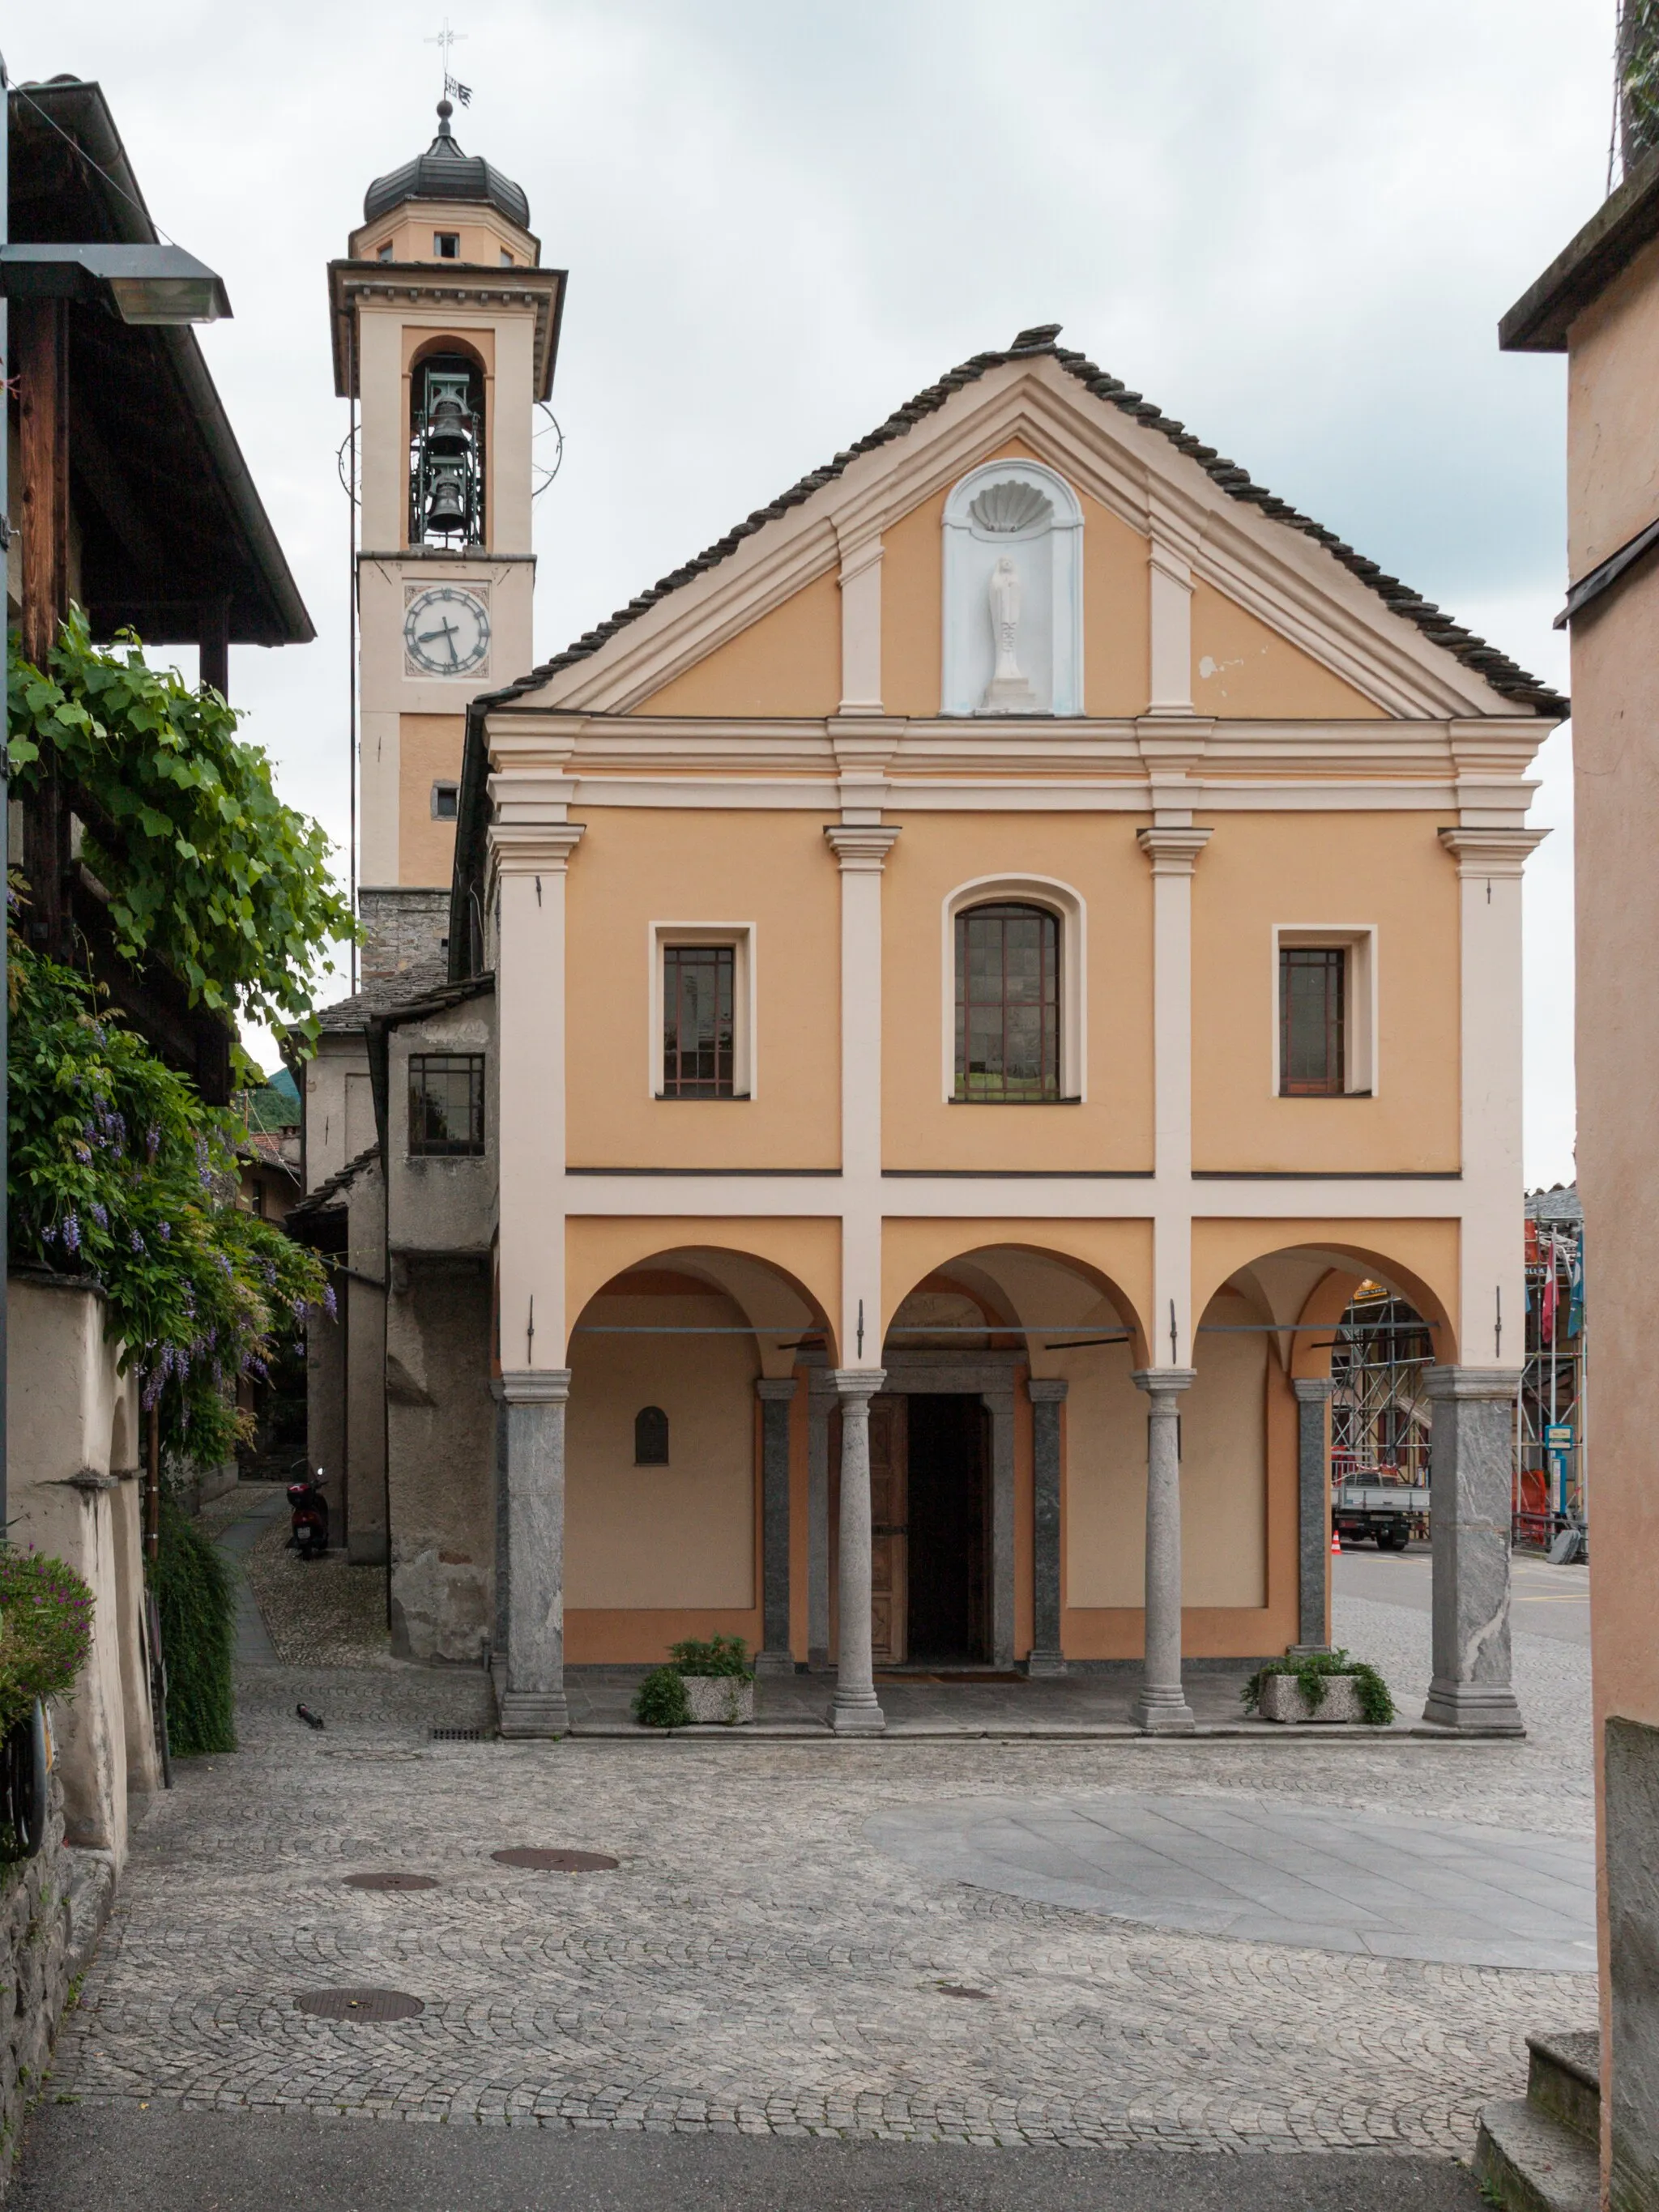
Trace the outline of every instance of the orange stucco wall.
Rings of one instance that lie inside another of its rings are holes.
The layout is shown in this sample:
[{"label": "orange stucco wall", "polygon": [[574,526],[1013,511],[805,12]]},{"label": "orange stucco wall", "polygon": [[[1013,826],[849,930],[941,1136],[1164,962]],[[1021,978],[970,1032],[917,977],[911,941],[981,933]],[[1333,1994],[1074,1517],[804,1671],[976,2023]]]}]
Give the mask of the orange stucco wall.
[{"label": "orange stucco wall", "polygon": [[1201,580],[1194,582],[1191,608],[1193,701],[1198,713],[1221,717],[1253,718],[1379,718],[1385,711],[1309,653],[1227,596]]},{"label": "orange stucco wall", "polygon": [[832,571],[817,578],[658,690],[634,711],[655,716],[809,717],[833,714],[841,697],[841,612],[839,580]]},{"label": "orange stucco wall", "polygon": [[[1100,1286],[1128,1328],[1139,1328],[1151,1305],[1152,1256],[1152,1224],[1149,1219],[1076,1221],[1034,1216],[1015,1219],[889,1217],[884,1223],[883,1243],[883,1333],[907,1296],[928,1277],[949,1272],[952,1261],[1008,1247],[1048,1255],[1073,1263]],[[1018,1317],[1035,1324],[1063,1316],[1031,1313]],[[902,1205],[902,1187],[889,1202]]]},{"label": "orange stucco wall", "polygon": [[[1134,817],[1030,814],[912,814],[889,857],[884,886],[884,1148],[885,1164],[894,1168],[1148,1170],[1152,1165],[1151,877],[1134,838]],[[954,1024],[954,983],[947,995],[944,963],[944,901],[965,882],[1000,873],[1054,878],[1077,892],[1086,906],[1088,1069],[1085,1103],[1075,1105],[956,1105],[944,1099],[945,1023]]]},{"label": "orange stucco wall", "polygon": [[[1460,1164],[1459,1090],[1458,888],[1455,865],[1438,843],[1432,813],[1225,814],[1198,864],[1193,890],[1194,1167],[1203,1170],[1455,1171]],[[1376,925],[1377,1060],[1375,1097],[1287,1098],[1277,1097],[1273,930],[1277,927],[1364,926]]]},{"label": "orange stucco wall", "polygon": [[[836,1357],[833,1325],[840,1295],[840,1224],[836,1219],[789,1217],[587,1216],[572,1212],[566,1223],[567,1314],[574,1325],[587,1303],[617,1275],[647,1261],[690,1250],[710,1249],[749,1255],[774,1269],[817,1305],[830,1322],[830,1352]],[[572,1186],[570,1204],[580,1205],[580,1183]],[[770,1316],[756,1314],[749,1317],[757,1323]]]},{"label": "orange stucco wall", "polygon": [[404,714],[399,717],[399,803],[398,850],[400,881],[411,885],[447,885],[452,876],[455,823],[433,818],[431,794],[434,781],[459,781],[465,724],[461,715]]},{"label": "orange stucco wall", "polygon": [[[840,877],[817,817],[807,811],[588,808],[580,861],[568,877],[567,981],[572,1076],[568,1088],[568,1158],[574,1166],[832,1168],[839,1164],[838,1087]],[[661,1037],[651,1036],[652,923],[753,925],[757,986],[755,1096],[749,1100],[659,1100],[650,1094],[661,1079]]]},{"label": "orange stucco wall", "polygon": [[1436,1347],[1442,1360],[1455,1363],[1460,1227],[1455,1220],[1427,1218],[1198,1218],[1192,1224],[1192,1285],[1194,1310],[1200,1310],[1233,1273],[1270,1254],[1302,1249],[1353,1259],[1357,1277],[1372,1276],[1389,1283],[1441,1330]]}]

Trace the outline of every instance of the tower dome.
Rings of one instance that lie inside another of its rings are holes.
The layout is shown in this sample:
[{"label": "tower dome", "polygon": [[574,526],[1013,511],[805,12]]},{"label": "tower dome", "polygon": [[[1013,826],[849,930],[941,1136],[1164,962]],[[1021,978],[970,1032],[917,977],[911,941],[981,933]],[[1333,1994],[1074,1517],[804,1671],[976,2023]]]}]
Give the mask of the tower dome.
[{"label": "tower dome", "polygon": [[453,106],[447,98],[437,104],[438,133],[426,151],[395,170],[372,181],[364,198],[364,222],[373,222],[408,201],[421,199],[487,204],[521,229],[530,229],[530,210],[524,190],[481,157],[467,157],[453,137],[450,121]]}]

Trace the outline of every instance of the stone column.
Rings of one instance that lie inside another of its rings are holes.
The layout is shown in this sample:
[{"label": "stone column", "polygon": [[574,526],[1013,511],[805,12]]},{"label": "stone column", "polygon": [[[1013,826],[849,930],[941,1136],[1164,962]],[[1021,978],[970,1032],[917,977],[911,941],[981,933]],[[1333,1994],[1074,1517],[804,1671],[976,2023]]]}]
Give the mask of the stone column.
[{"label": "stone column", "polygon": [[836,1370],[834,1378],[841,1398],[842,1424],[837,1679],[830,1715],[831,1725],[838,1734],[877,1734],[885,1727],[873,1684],[872,1606],[872,1529],[868,1403],[886,1380],[884,1370]]},{"label": "stone column", "polygon": [[763,1599],[763,1644],[755,1661],[757,1674],[793,1675],[794,1670],[790,1623],[790,1451],[791,1410],[796,1387],[792,1378],[757,1380],[755,1388],[762,1405]]},{"label": "stone column", "polygon": [[1305,1652],[1328,1650],[1327,1595],[1329,1572],[1330,1513],[1327,1410],[1334,1386],[1328,1379],[1297,1379],[1291,1383],[1297,1403],[1298,1529],[1298,1649]]},{"label": "stone column", "polygon": [[993,1663],[1000,1670],[1012,1668],[1014,1656],[1015,1622],[1014,1449],[1013,1431],[1014,1396],[1012,1383],[1006,1390],[981,1393],[981,1402],[991,1415],[991,1646]]},{"label": "stone column", "polygon": [[1056,1675],[1066,1672],[1061,1645],[1060,1407],[1069,1387],[1066,1380],[1031,1378],[1026,1387],[1033,1408],[1034,1468],[1033,1636],[1027,1670],[1032,1675]]},{"label": "stone column", "polygon": [[1510,1615],[1513,1450],[1518,1371],[1513,1369],[1438,1366],[1429,1370],[1425,1385],[1433,1409],[1431,1449],[1433,1676],[1424,1718],[1451,1728],[1519,1734],[1525,1729],[1511,1687]]},{"label": "stone column", "polygon": [[1149,1395],[1146,1545],[1146,1596],[1143,1679],[1133,1713],[1137,1724],[1147,1733],[1191,1732],[1195,1723],[1182,1685],[1182,1562],[1178,1397],[1196,1379],[1194,1369],[1170,1367],[1135,1371],[1133,1380]]},{"label": "stone column", "polygon": [[808,1415],[808,1668],[814,1672],[828,1671],[831,1663],[830,1624],[829,1425],[830,1408],[836,1395],[832,1377],[824,1370],[813,1370],[809,1380]]},{"label": "stone column", "polygon": [[505,1534],[505,1555],[497,1557],[498,1614],[504,1633],[504,1666],[497,1664],[496,1686],[501,1734],[508,1737],[559,1737],[568,1733],[569,1722],[563,1681],[563,1554],[565,1486],[565,1417],[570,1378],[569,1370],[507,1370],[492,1385],[504,1416],[498,1466],[503,1490],[497,1516],[498,1534]]}]

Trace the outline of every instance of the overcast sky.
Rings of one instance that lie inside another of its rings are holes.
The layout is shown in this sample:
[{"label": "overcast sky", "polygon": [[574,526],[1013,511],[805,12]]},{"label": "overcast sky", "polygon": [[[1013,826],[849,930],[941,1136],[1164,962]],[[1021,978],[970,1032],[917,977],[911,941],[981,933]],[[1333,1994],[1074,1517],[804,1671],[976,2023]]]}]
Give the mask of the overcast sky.
[{"label": "overcast sky", "polygon": [[[474,89],[456,136],[525,185],[545,260],[571,271],[555,405],[568,441],[562,473],[538,505],[537,655],[550,654],[966,356],[1044,319],[1287,497],[1565,690],[1565,645],[1549,626],[1564,593],[1563,365],[1498,354],[1495,321],[1600,204],[1605,182],[1614,0],[453,0],[455,72]],[[48,11],[11,11],[5,57],[15,81],[67,71],[101,81],[157,222],[227,278],[236,318],[203,334],[208,358],[319,633],[313,647],[233,653],[232,696],[278,763],[283,793],[345,838],[348,512],[335,467],[347,409],[331,392],[324,264],[343,250],[369,179],[421,150],[432,133],[441,16],[384,0],[231,8],[196,0],[62,0]],[[1570,738],[1545,746],[1534,817],[1555,828],[1528,872],[1528,1182],[1572,1175]]]}]

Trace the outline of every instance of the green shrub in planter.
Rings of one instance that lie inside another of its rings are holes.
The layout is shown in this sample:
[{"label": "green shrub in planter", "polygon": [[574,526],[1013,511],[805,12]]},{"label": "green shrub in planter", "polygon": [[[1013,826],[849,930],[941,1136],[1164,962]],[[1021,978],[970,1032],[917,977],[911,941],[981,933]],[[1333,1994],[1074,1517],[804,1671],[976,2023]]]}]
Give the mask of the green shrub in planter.
[{"label": "green shrub in planter", "polygon": [[1260,1668],[1244,1686],[1242,1694],[1247,1712],[1256,1711],[1264,1681],[1270,1676],[1291,1676],[1297,1681],[1310,1710],[1316,1712],[1325,1701],[1328,1679],[1338,1676],[1352,1678],[1365,1724],[1388,1727],[1396,1717],[1396,1708],[1382,1675],[1367,1663],[1351,1660],[1345,1649],[1330,1651],[1286,1656]]},{"label": "green shrub in planter", "polygon": [[155,1571],[167,1681],[167,1708],[171,1750],[175,1758],[232,1752],[237,1748],[234,1696],[234,1595],[228,1565],[213,1543],[172,1498],[162,1495],[160,1547]]},{"label": "green shrub in planter", "polygon": [[684,1640],[671,1646],[672,1668],[681,1675],[752,1678],[744,1638],[717,1635],[708,1641]]},{"label": "green shrub in planter", "polygon": [[633,1718],[642,1726],[667,1729],[689,1726],[691,1717],[682,1676],[676,1666],[662,1666],[646,1674],[637,1687],[633,1705]]},{"label": "green shrub in planter", "polygon": [[68,1699],[90,1650],[94,1598],[83,1580],[59,1559],[0,1547],[0,1737],[32,1711],[36,1700]]}]

